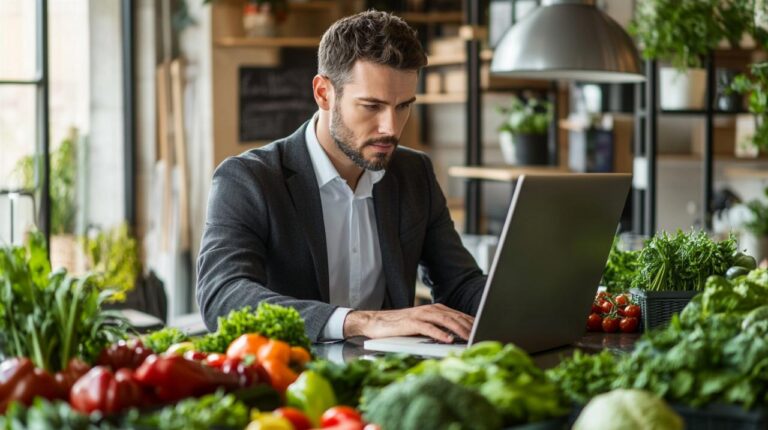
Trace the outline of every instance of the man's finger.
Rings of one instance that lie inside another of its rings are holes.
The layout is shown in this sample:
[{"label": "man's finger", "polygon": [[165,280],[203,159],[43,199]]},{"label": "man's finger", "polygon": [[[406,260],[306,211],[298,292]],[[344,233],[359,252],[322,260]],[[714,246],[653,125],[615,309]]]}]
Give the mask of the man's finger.
[{"label": "man's finger", "polygon": [[436,313],[424,313],[421,317],[425,321],[449,330],[464,339],[468,339],[471,328],[471,326],[466,325],[466,322],[462,323],[449,314],[440,312]]},{"label": "man's finger", "polygon": [[418,322],[415,326],[416,330],[418,330],[418,334],[422,335],[427,336],[440,342],[447,343],[453,343],[453,338],[451,335],[440,329],[436,326],[428,322]]}]

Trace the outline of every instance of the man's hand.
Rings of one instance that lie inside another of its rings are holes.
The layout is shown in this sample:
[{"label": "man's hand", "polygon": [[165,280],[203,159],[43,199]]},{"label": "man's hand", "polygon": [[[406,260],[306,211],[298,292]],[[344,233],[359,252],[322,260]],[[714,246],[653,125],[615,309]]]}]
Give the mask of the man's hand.
[{"label": "man's hand", "polygon": [[398,310],[376,311],[353,311],[346,315],[343,328],[344,337],[364,336],[370,338],[417,335],[427,336],[441,342],[450,343],[454,340],[451,332],[467,341],[475,318],[440,304],[434,304]]}]

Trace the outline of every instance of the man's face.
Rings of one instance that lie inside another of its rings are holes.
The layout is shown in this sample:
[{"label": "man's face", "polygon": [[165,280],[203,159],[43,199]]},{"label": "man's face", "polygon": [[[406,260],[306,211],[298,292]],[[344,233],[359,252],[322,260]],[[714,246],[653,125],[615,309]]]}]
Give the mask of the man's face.
[{"label": "man's face", "polygon": [[332,103],[330,133],[339,149],[359,167],[371,170],[380,170],[385,169],[399,141],[400,136],[409,116],[411,106],[415,99],[418,75],[416,71],[405,71],[361,61],[357,61],[353,67],[349,81],[344,85],[341,97],[337,93]]}]

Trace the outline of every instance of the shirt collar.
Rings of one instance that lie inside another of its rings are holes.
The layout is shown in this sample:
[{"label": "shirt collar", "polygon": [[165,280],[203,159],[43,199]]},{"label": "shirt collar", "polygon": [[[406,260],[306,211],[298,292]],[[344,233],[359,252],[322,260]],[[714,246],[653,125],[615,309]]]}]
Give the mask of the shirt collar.
[{"label": "shirt collar", "polygon": [[[305,133],[305,140],[315,173],[319,188],[321,188],[336,178],[341,178],[339,174],[322,147],[316,135],[316,125],[319,115],[315,112],[307,127]],[[362,197],[367,197],[372,195],[372,186],[381,180],[385,174],[385,170],[374,171],[366,169],[358,182],[357,190],[356,194]]]}]

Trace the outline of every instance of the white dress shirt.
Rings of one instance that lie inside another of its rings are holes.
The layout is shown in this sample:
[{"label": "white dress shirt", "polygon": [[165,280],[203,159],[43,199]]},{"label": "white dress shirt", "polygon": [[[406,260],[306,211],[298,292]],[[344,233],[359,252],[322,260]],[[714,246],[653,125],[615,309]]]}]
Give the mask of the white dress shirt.
[{"label": "white dress shirt", "polygon": [[377,171],[365,170],[360,178],[354,191],[339,174],[317,139],[315,126],[319,115],[315,114],[306,129],[305,139],[318,184],[321,199],[327,249],[330,297],[330,303],[339,306],[330,317],[323,330],[323,338],[327,340],[343,339],[343,324],[347,314],[353,309],[378,310],[382,308],[385,292],[385,286],[372,193],[373,185],[383,178],[385,170]]}]

